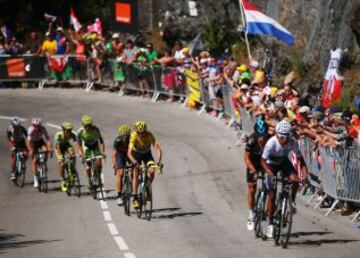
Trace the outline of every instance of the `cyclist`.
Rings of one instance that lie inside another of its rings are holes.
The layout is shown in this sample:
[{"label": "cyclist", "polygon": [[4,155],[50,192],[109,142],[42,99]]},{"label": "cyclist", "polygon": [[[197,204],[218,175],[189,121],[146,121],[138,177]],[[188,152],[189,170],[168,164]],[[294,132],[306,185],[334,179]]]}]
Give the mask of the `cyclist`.
[{"label": "cyclist", "polygon": [[281,170],[284,174],[284,175],[289,177],[290,182],[292,182],[291,196],[293,213],[296,211],[295,200],[296,194],[298,187],[298,183],[300,180],[294,167],[289,160],[289,156],[290,152],[294,152],[300,162],[302,168],[306,176],[309,173],[297,142],[292,135],[292,126],[288,121],[282,120],[275,125],[275,135],[270,138],[266,144],[262,155],[261,164],[268,177],[266,182],[270,182],[268,186],[268,195],[267,210],[269,222],[267,230],[267,238],[273,238],[273,225],[274,203],[274,195],[275,197],[274,189],[271,182],[273,177],[276,176],[277,172]]},{"label": "cyclist", "polygon": [[122,179],[125,167],[128,159],[127,156],[128,149],[130,137],[131,129],[129,125],[120,125],[118,131],[119,134],[114,141],[113,146],[112,160],[114,169],[115,169],[117,175],[116,182],[116,187],[118,194],[118,205],[122,205],[122,200],[121,196],[122,188]]},{"label": "cyclist", "polygon": [[91,182],[91,171],[89,159],[91,158],[93,154],[96,159],[96,164],[99,169],[100,174],[101,173],[102,167],[102,162],[101,158],[106,158],[105,149],[105,144],[102,136],[98,127],[93,124],[93,118],[87,115],[82,116],[82,127],[78,130],[77,134],[76,145],[79,152],[80,156],[86,163],[86,173],[88,180],[88,187],[90,188],[92,187]]},{"label": "cyclist", "polygon": [[255,216],[254,209],[255,195],[256,191],[257,177],[263,170],[261,166],[261,155],[266,143],[268,136],[267,132],[268,128],[265,122],[262,118],[258,118],[254,126],[254,132],[249,138],[247,142],[245,147],[244,160],[247,167],[247,172],[248,196],[248,200],[249,214],[247,226],[248,230],[251,231],[254,229],[254,220]]},{"label": "cyclist", "polygon": [[43,125],[42,127],[42,122],[41,118],[36,117],[32,119],[32,124],[28,129],[27,138],[27,142],[29,151],[32,158],[32,173],[34,177],[34,187],[36,188],[39,186],[36,174],[37,168],[38,170],[38,165],[36,161],[36,157],[39,149],[41,149],[44,153],[45,151],[45,160],[46,162],[48,156],[48,152],[52,153],[52,143],[48,133],[45,127]]},{"label": "cyclist", "polygon": [[13,182],[16,178],[15,172],[16,166],[16,160],[15,151],[17,150],[21,151],[24,155],[24,159],[25,163],[28,157],[28,151],[26,143],[27,135],[27,130],[21,124],[19,118],[15,117],[14,116],[11,120],[11,125],[8,127],[7,132],[7,139],[9,147],[11,154],[11,179]]},{"label": "cyclist", "polygon": [[75,158],[75,152],[72,144],[70,143],[71,141],[76,142],[76,135],[73,131],[72,133],[73,126],[71,122],[67,121],[63,122],[61,126],[62,130],[56,133],[54,138],[56,153],[57,159],[58,157],[59,169],[59,174],[61,178],[61,190],[66,193],[67,189],[66,183],[64,179],[65,168],[64,159],[64,155],[68,155],[68,157]]},{"label": "cyclist", "polygon": [[128,152],[128,157],[133,165],[135,166],[133,178],[133,186],[132,190],[133,200],[133,208],[137,209],[139,206],[137,199],[138,175],[138,166],[142,161],[148,168],[148,174],[151,183],[153,181],[155,174],[155,169],[151,168],[151,164],[154,164],[154,159],[151,152],[151,146],[155,147],[156,154],[158,158],[158,164],[161,164],[162,152],[160,146],[151,132],[147,130],[147,124],[143,121],[136,121],[133,127],[134,131],[131,133]]}]

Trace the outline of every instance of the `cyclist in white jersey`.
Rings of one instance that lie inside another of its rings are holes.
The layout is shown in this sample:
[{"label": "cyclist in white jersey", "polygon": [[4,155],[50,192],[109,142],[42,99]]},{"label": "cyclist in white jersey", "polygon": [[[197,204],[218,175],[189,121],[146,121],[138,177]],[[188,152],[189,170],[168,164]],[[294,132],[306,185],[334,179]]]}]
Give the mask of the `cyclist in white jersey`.
[{"label": "cyclist in white jersey", "polygon": [[267,175],[267,188],[271,190],[268,193],[267,211],[269,222],[267,233],[268,238],[272,238],[273,234],[273,225],[274,203],[274,198],[275,194],[273,190],[272,179],[280,170],[286,175],[292,183],[291,198],[292,198],[293,211],[295,211],[295,198],[298,187],[298,183],[300,180],[294,167],[290,161],[289,156],[291,152],[295,153],[301,165],[301,168],[306,176],[309,173],[297,142],[291,134],[292,132],[292,125],[284,119],[276,124],[275,130],[276,134],[268,140],[262,154],[261,164]]}]

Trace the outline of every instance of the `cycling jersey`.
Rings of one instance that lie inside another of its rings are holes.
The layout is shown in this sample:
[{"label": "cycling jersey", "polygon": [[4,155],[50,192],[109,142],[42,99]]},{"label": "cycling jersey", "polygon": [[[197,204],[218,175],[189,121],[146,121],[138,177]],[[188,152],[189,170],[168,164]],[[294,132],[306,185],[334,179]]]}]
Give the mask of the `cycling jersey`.
[{"label": "cycling jersey", "polygon": [[129,145],[130,135],[120,135],[114,140],[113,147],[117,152],[127,152]]},{"label": "cycling jersey", "polygon": [[51,139],[50,138],[47,131],[45,127],[41,126],[36,127],[34,126],[30,126],[28,130],[27,139],[32,142],[37,142],[43,140],[44,137],[47,140]]},{"label": "cycling jersey", "polygon": [[260,165],[260,161],[263,148],[262,148],[257,140],[257,136],[254,134],[252,134],[249,138],[245,146],[245,151],[250,153],[250,159],[253,163],[253,164],[257,166]]},{"label": "cycling jersey", "polygon": [[129,148],[137,152],[142,153],[146,153],[150,151],[151,151],[151,145],[155,145],[156,141],[152,133],[147,131],[139,135],[137,132],[133,132],[130,137]]},{"label": "cycling jersey", "polygon": [[278,140],[276,135],[270,138],[266,144],[264,150],[262,154],[262,158],[266,160],[266,163],[270,164],[279,165],[288,160],[291,151],[295,153],[299,159],[302,155],[297,142],[294,138],[290,137],[286,143],[285,145],[281,145]]},{"label": "cycling jersey", "polygon": [[76,140],[76,134],[72,132],[68,138],[65,138],[65,136],[63,132],[61,131],[56,133],[54,138],[55,142],[56,145],[65,146],[71,145],[70,142],[71,141],[75,142]]},{"label": "cycling jersey", "polygon": [[22,126],[18,126],[14,127],[13,125],[10,125],[7,130],[7,136],[8,140],[16,143],[19,142],[25,141],[27,138],[27,130]]},{"label": "cycling jersey", "polygon": [[89,148],[97,146],[99,140],[102,141],[102,137],[99,128],[93,125],[90,125],[87,131],[84,127],[82,127],[78,130],[77,135],[76,141],[80,143],[82,143]]}]

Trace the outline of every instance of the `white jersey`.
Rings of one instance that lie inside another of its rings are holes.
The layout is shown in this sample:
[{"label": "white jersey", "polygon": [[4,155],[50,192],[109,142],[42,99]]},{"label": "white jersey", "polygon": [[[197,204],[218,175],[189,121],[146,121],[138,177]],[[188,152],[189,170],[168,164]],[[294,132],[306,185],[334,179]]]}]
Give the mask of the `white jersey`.
[{"label": "white jersey", "polygon": [[37,128],[33,126],[30,126],[28,130],[28,134],[27,139],[32,142],[36,142],[39,141],[44,138],[47,140],[49,139],[49,136],[47,131],[44,126],[40,126]]},{"label": "white jersey", "polygon": [[299,159],[302,155],[297,142],[293,137],[290,137],[286,144],[285,145],[281,145],[275,135],[270,138],[267,142],[264,149],[262,154],[262,158],[265,159],[268,164],[273,164],[278,165],[282,163],[284,161],[289,158],[289,156],[290,152],[294,152]]}]

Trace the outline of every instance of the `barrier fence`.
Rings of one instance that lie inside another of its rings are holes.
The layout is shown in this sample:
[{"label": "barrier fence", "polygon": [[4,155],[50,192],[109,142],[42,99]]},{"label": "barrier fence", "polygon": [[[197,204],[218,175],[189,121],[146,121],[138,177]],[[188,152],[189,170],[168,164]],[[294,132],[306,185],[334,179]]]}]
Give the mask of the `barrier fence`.
[{"label": "barrier fence", "polygon": [[[229,126],[241,123],[243,134],[250,135],[253,131],[255,117],[244,108],[237,107],[232,98],[232,89],[228,84],[210,85],[205,79],[201,78],[195,73],[180,67],[147,66],[139,63],[125,64],[115,59],[103,59],[100,64],[96,59],[80,56],[54,56],[50,58],[37,56],[26,55],[18,57],[0,56],[0,82],[10,82],[14,81],[38,83],[40,90],[45,84],[63,82],[86,85],[86,91],[90,91],[96,83],[113,88],[118,86],[120,96],[126,90],[132,90],[152,94],[152,100],[156,101],[160,95],[175,96],[184,99],[184,105],[192,101],[198,106],[200,115],[206,108],[215,111],[218,119],[224,116],[229,117]],[[322,188],[325,193],[324,197],[314,208],[318,208],[328,195],[336,200],[327,212],[326,216],[333,210],[340,200],[360,203],[360,150],[356,145],[349,148],[326,148],[319,146],[315,147],[309,139],[300,139],[299,145],[310,172],[309,180],[314,187]],[[354,222],[360,215],[360,210],[353,220]],[[315,195],[312,195],[308,201],[312,200]]]}]

